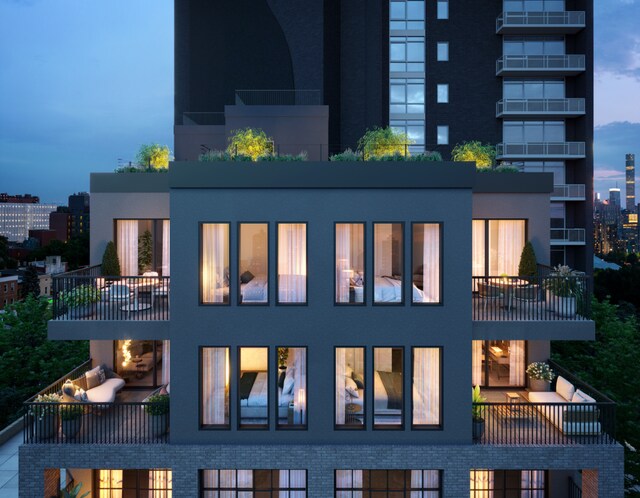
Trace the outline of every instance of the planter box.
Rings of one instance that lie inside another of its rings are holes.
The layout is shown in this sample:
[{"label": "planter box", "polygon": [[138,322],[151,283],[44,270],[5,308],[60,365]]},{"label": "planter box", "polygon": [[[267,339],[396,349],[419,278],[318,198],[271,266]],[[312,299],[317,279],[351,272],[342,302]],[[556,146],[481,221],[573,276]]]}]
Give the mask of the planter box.
[{"label": "planter box", "polygon": [[34,416],[33,422],[34,426],[34,433],[36,441],[50,439],[56,435],[58,430],[58,417],[54,414],[46,414],[41,417]]},{"label": "planter box", "polygon": [[552,384],[543,380],[529,378],[529,385],[532,391],[541,392],[546,392],[550,391],[550,385]]},{"label": "planter box", "polygon": [[159,437],[163,435],[168,431],[169,419],[169,414],[155,415],[148,415],[148,433],[150,438],[155,438]]},{"label": "planter box", "polygon": [[82,417],[78,417],[73,419],[67,420],[61,420],[62,431],[66,439],[70,439],[74,438],[79,432],[82,426]]}]

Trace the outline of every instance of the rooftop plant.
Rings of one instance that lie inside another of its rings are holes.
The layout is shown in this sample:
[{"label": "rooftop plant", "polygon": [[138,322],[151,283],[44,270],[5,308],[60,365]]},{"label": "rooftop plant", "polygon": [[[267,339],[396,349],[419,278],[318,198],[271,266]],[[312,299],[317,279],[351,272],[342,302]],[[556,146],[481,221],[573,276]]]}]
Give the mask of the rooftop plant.
[{"label": "rooftop plant", "polygon": [[346,162],[353,161],[362,161],[362,155],[357,152],[353,151],[351,148],[347,148],[346,150],[340,153],[335,154],[329,157],[329,161],[342,161]]},{"label": "rooftop plant", "polygon": [[144,405],[144,409],[147,414],[152,415],[163,415],[169,413],[170,403],[170,398],[168,394],[157,394],[149,396],[147,400],[147,404]]},{"label": "rooftop plant", "polygon": [[265,132],[259,128],[252,128],[248,127],[242,129],[234,130],[228,140],[229,144],[226,151],[233,156],[242,155],[250,157],[252,161],[257,161],[258,157],[266,155],[270,155],[274,153],[274,143],[272,138],[267,136]]},{"label": "rooftop plant", "polygon": [[540,380],[548,382],[552,382],[556,375],[555,373],[546,362],[533,362],[527,366],[526,372],[529,377],[533,379]]},{"label": "rooftop plant", "polygon": [[171,152],[168,146],[155,143],[151,143],[149,144],[142,144],[139,149],[136,155],[136,161],[139,166],[144,169],[153,170],[168,169]]},{"label": "rooftop plant", "polygon": [[532,243],[528,240],[522,251],[518,268],[518,276],[523,277],[528,277],[536,275],[537,271],[537,262],[535,252]]},{"label": "rooftop plant", "polygon": [[479,141],[470,141],[457,144],[452,150],[451,155],[452,161],[468,161],[476,163],[476,168],[479,170],[491,169],[493,167],[496,155],[496,151],[494,146],[489,144],[483,144]]},{"label": "rooftop plant", "polygon": [[73,307],[85,306],[94,303],[99,302],[101,298],[101,291],[92,285],[86,284],[81,284],[67,291],[61,292],[59,297],[62,302],[69,307],[75,308]]},{"label": "rooftop plant", "polygon": [[362,153],[364,160],[377,160],[383,156],[394,155],[398,154],[402,156],[409,155],[408,146],[414,143],[406,133],[398,131],[390,127],[382,128],[376,127],[372,129],[368,129],[358,142],[358,150]]},{"label": "rooftop plant", "polygon": [[103,276],[121,276],[121,269],[118,255],[114,244],[111,240],[110,242],[108,242],[103,255],[101,270]]}]

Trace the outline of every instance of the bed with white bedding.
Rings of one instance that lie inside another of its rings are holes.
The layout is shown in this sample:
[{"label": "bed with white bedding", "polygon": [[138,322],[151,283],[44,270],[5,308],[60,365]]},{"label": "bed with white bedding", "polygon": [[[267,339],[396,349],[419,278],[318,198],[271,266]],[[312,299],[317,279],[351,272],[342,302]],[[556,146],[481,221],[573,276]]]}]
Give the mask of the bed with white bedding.
[{"label": "bed with white bedding", "polygon": [[[268,414],[268,373],[263,371],[256,372],[250,371],[246,371],[241,373],[240,388],[240,394],[241,418],[262,418],[266,419]],[[287,417],[287,411],[290,403],[293,399],[293,393],[282,395],[282,388],[278,387],[278,398],[279,402],[278,413],[279,417]]]},{"label": "bed with white bedding", "polygon": [[[380,277],[375,277],[374,288],[374,303],[400,303],[402,299],[402,280],[387,276],[382,276]],[[412,298],[413,302],[424,302],[424,293],[413,283],[412,288],[413,295]]]},{"label": "bed with white bedding", "polygon": [[265,277],[255,277],[246,283],[241,283],[241,293],[242,303],[268,303],[268,279]]}]

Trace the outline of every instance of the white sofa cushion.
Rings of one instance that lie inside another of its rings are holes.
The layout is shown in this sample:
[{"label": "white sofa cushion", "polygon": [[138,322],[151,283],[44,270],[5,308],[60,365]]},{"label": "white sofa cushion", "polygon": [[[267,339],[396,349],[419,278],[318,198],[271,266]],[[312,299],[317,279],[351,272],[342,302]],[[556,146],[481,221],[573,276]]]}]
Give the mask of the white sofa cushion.
[{"label": "white sofa cushion", "polygon": [[103,384],[86,391],[86,393],[88,400],[93,403],[110,403],[114,401],[117,392],[125,386],[125,380],[118,378],[113,378],[111,379],[107,379]]},{"label": "white sofa cushion", "polygon": [[556,393],[563,397],[565,402],[570,402],[572,399],[575,392],[575,387],[568,381],[561,376],[558,376],[556,383]]},{"label": "white sofa cushion", "polygon": [[555,392],[538,392],[529,392],[528,395],[529,401],[533,403],[561,403],[567,401]]},{"label": "white sofa cushion", "polygon": [[596,400],[592,397],[587,394],[581,390],[577,388],[576,392],[580,397],[584,399],[585,402],[594,403],[596,403]]}]

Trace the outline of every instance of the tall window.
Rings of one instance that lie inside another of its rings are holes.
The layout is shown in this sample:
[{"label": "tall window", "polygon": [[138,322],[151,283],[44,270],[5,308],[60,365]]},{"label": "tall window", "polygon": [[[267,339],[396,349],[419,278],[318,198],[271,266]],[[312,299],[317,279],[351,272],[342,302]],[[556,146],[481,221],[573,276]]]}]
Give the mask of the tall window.
[{"label": "tall window", "polygon": [[365,373],[364,348],[360,347],[335,348],[335,426],[343,428],[364,429],[365,415]]},{"label": "tall window", "polygon": [[560,79],[543,80],[539,79],[514,80],[506,79],[503,82],[503,97],[506,99],[561,99],[565,97],[565,85],[564,80]]},{"label": "tall window", "polygon": [[424,37],[404,36],[392,36],[390,46],[390,72],[425,72],[425,44]]},{"label": "tall window", "polygon": [[229,381],[230,375],[229,348],[223,347],[204,347],[201,351],[202,390],[201,395],[201,423],[202,427],[219,428],[229,428]]},{"label": "tall window", "polygon": [[169,354],[168,341],[138,340],[129,340],[114,340],[114,352],[115,356],[114,371],[126,381],[128,387],[138,386],[155,387],[169,383],[164,381],[164,377],[168,379],[169,361]]},{"label": "tall window", "polygon": [[473,220],[472,231],[472,250],[473,276],[498,276],[502,275],[513,276],[517,275],[520,257],[526,241],[526,220]]},{"label": "tall window", "polygon": [[429,426],[440,426],[441,387],[441,348],[431,348],[417,347],[413,349],[413,408],[412,423],[414,427]]},{"label": "tall window", "polygon": [[306,475],[306,470],[291,470],[285,469],[277,470],[262,469],[258,470],[201,470],[201,498],[216,498],[223,497],[234,498],[246,497],[279,498],[283,497],[292,498],[306,498],[307,494]]},{"label": "tall window", "polygon": [[239,352],[239,372],[238,395],[240,406],[240,413],[239,428],[268,428],[269,400],[268,390],[269,376],[268,347],[240,347]]},{"label": "tall window", "polygon": [[121,269],[121,276],[134,276],[141,275],[147,272],[155,272],[160,276],[170,276],[170,252],[170,239],[169,220],[155,219],[145,219],[123,220],[115,220],[115,242]]},{"label": "tall window", "polygon": [[475,469],[470,472],[470,493],[471,498],[508,498],[512,497],[525,498],[545,498],[546,494],[546,471],[542,470],[477,470]]},{"label": "tall window", "polygon": [[425,5],[424,0],[390,0],[390,30],[425,30]]},{"label": "tall window", "polygon": [[120,498],[124,497],[141,498],[172,498],[172,471],[167,469],[115,469],[111,470],[100,470],[95,473],[96,489],[95,496],[102,498]]},{"label": "tall window", "polygon": [[341,304],[364,304],[365,268],[365,254],[364,223],[336,223],[335,228],[335,245],[336,249],[335,260],[335,302]]},{"label": "tall window", "polygon": [[307,302],[307,223],[278,223],[278,304],[303,304]]},{"label": "tall window", "polygon": [[526,342],[522,340],[513,340],[509,341],[499,340],[486,341],[474,340],[472,344],[472,385],[476,385],[496,387],[501,386],[508,386],[521,387],[525,385],[526,349]]},{"label": "tall window", "polygon": [[201,280],[201,288],[202,302],[208,304],[229,304],[229,224],[225,223],[204,223],[202,226],[202,257]]},{"label": "tall window", "polygon": [[336,470],[335,479],[335,498],[358,498],[363,496],[381,498],[407,497],[440,498],[441,486],[440,471],[436,470]]},{"label": "tall window", "polygon": [[563,36],[526,36],[522,37],[514,36],[503,36],[503,55],[565,55],[565,42]]},{"label": "tall window", "polygon": [[268,223],[241,223],[239,227],[239,262],[238,273],[240,294],[239,299],[239,304],[268,304]]},{"label": "tall window", "polygon": [[390,114],[413,114],[424,115],[425,109],[425,105],[424,78],[393,78],[390,82]]},{"label": "tall window", "polygon": [[427,224],[419,223],[413,223],[413,244],[412,251],[413,255],[412,270],[413,285],[412,288],[412,303],[440,303],[440,298],[441,262],[440,258],[441,250],[440,235],[441,229],[441,225],[436,223]]},{"label": "tall window", "polygon": [[503,124],[503,141],[507,143],[553,142],[565,142],[565,125],[564,121],[505,121]]},{"label": "tall window", "polygon": [[278,366],[277,377],[278,409],[277,424],[278,428],[304,428],[307,424],[307,351],[305,347],[277,347],[277,354]]},{"label": "tall window", "polygon": [[437,3],[437,19],[441,20],[448,19],[449,17],[449,1],[447,0],[438,0]]},{"label": "tall window", "polygon": [[403,424],[403,347],[395,348],[374,348],[374,427],[381,428],[401,428]]},{"label": "tall window", "polygon": [[398,304],[403,302],[403,225],[399,223],[374,223],[374,303],[381,304]]}]

